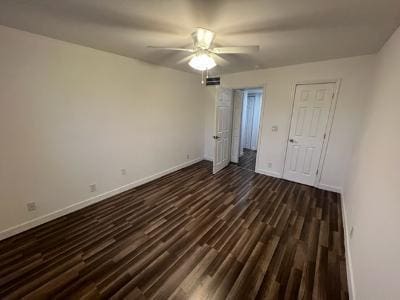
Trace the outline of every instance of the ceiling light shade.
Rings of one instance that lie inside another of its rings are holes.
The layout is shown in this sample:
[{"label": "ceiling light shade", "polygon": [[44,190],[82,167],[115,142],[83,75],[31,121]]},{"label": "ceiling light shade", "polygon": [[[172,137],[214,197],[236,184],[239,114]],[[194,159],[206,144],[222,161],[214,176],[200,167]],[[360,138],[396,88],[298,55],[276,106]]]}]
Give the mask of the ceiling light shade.
[{"label": "ceiling light shade", "polygon": [[191,67],[197,70],[202,71],[209,70],[215,67],[217,65],[216,64],[213,58],[209,55],[205,53],[200,54],[196,55],[190,60],[189,64]]}]

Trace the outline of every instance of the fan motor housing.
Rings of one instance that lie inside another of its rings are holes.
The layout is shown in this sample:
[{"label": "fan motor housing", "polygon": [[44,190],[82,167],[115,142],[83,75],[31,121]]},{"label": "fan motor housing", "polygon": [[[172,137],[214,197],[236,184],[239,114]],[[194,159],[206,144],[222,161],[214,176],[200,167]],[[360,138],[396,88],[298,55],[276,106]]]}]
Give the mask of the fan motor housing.
[{"label": "fan motor housing", "polygon": [[209,30],[202,28],[197,28],[192,34],[193,44],[194,42],[194,47],[197,49],[209,49],[215,37],[215,33]]}]

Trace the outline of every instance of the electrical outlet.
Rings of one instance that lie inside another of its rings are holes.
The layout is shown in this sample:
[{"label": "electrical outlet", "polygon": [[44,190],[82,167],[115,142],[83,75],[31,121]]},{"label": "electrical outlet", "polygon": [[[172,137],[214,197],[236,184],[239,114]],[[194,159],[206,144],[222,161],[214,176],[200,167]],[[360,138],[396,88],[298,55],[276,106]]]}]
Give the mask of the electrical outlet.
[{"label": "electrical outlet", "polygon": [[29,202],[25,205],[27,205],[27,210],[30,211],[35,211],[37,209],[36,204],[35,202]]},{"label": "electrical outlet", "polygon": [[350,230],[349,234],[350,240],[352,238],[354,231],[354,226],[352,226]]},{"label": "electrical outlet", "polygon": [[121,175],[126,175],[127,173],[126,169],[121,169]]},{"label": "electrical outlet", "polygon": [[268,164],[268,168],[272,168],[272,163],[270,161]]},{"label": "electrical outlet", "polygon": [[277,132],[278,130],[278,126],[274,125],[274,127],[273,125],[271,129],[273,132]]},{"label": "electrical outlet", "polygon": [[88,187],[90,188],[90,192],[95,192],[97,189],[96,184],[92,184]]}]

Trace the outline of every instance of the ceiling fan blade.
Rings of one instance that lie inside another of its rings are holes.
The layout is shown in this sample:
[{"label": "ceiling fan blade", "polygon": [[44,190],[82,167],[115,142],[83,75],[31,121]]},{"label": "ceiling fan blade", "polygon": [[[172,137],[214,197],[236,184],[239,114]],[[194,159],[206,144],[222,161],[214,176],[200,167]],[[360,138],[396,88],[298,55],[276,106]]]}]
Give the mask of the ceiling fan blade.
[{"label": "ceiling fan blade", "polygon": [[212,53],[211,56],[215,61],[217,65],[221,66],[225,66],[229,64],[229,61],[214,53]]},{"label": "ceiling fan blade", "polygon": [[163,50],[176,51],[193,52],[194,52],[194,50],[189,48],[182,48],[166,47],[150,46],[146,46],[149,48]]},{"label": "ceiling fan blade", "polygon": [[187,56],[177,61],[177,64],[182,64],[190,61],[190,59],[195,55],[193,54],[188,56]]},{"label": "ceiling fan blade", "polygon": [[218,54],[226,54],[245,53],[251,53],[258,52],[260,48],[259,46],[253,45],[251,46],[241,46],[221,47],[217,47],[210,50],[212,52]]}]

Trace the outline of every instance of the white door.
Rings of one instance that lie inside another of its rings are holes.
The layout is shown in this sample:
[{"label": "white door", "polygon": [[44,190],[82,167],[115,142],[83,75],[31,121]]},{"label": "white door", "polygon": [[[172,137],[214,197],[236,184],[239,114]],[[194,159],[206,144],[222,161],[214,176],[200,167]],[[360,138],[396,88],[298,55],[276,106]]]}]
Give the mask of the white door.
[{"label": "white door", "polygon": [[242,114],[243,96],[243,92],[239,90],[235,90],[233,93],[233,111],[232,134],[232,139],[231,160],[232,162],[237,163],[239,162],[240,148],[241,125]]},{"label": "white door", "polygon": [[215,122],[214,149],[213,172],[214,174],[228,165],[230,161],[230,156],[232,125],[232,94],[232,90],[219,87],[217,90],[215,102]]},{"label": "white door", "polygon": [[315,183],[322,150],[327,129],[329,115],[332,107],[335,86],[334,82],[333,83],[317,84],[297,85],[296,87],[291,124],[288,143],[284,172],[284,178],[293,181],[309,185],[314,185]]}]

